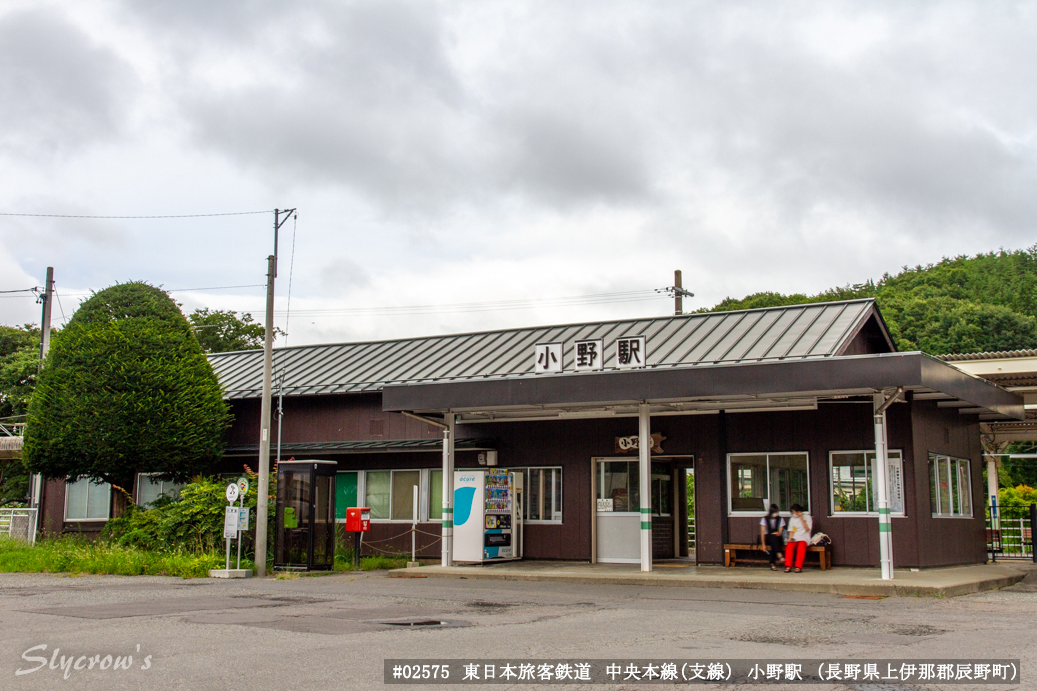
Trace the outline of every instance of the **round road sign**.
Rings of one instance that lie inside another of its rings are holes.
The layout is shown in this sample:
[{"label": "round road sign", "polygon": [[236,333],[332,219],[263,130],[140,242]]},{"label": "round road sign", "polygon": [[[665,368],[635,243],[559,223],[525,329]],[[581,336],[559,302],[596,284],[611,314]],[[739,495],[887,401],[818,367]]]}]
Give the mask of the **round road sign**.
[{"label": "round road sign", "polygon": [[232,483],[227,486],[225,494],[226,494],[227,501],[232,503],[238,499],[239,495],[239,488],[236,483]]},{"label": "round road sign", "polygon": [[246,477],[240,477],[237,481],[238,488],[241,495],[247,495],[249,488],[249,483]]}]

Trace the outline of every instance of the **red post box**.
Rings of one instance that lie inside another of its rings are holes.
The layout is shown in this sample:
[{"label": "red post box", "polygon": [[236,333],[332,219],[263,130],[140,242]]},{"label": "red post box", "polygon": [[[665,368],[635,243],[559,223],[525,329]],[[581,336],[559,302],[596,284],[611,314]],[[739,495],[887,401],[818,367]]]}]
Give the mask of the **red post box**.
[{"label": "red post box", "polygon": [[370,531],[370,509],[365,507],[347,508],[346,523],[345,530],[348,532],[355,532],[357,533]]}]

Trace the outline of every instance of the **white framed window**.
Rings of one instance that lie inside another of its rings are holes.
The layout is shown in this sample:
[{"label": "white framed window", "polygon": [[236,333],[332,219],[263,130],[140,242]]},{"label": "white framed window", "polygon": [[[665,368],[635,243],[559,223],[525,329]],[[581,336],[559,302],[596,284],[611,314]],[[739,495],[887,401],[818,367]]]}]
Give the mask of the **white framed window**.
[{"label": "white framed window", "polygon": [[85,478],[72,483],[66,483],[64,520],[69,521],[106,521],[110,515],[111,487],[109,483],[97,483]]},{"label": "white framed window", "polygon": [[[877,489],[873,480],[876,454],[874,450],[862,450],[858,451],[831,451],[829,457],[829,469],[831,500],[831,516],[847,516],[878,515],[877,504]],[[888,483],[888,500],[891,515],[904,516],[903,462],[902,450],[891,450],[887,451],[888,467],[887,471]]]},{"label": "white framed window", "polygon": [[184,483],[176,483],[166,480],[160,480],[154,473],[142,473],[138,475],[137,490],[137,505],[145,508],[149,507],[163,495],[173,498],[178,498]]},{"label": "white framed window", "polygon": [[421,469],[364,471],[365,506],[371,509],[371,520],[411,522],[413,517],[413,487],[419,487],[419,509],[420,503]]},{"label": "white framed window", "polygon": [[801,505],[806,512],[810,512],[809,471],[809,457],[807,452],[786,452],[782,453],[742,453],[728,454],[727,458],[729,515],[765,515],[770,504],[776,504],[781,512],[789,512],[793,504]]},{"label": "white framed window", "polygon": [[939,454],[930,453],[928,459],[932,517],[972,517],[972,490],[970,461]]},{"label": "white framed window", "polygon": [[562,523],[563,492],[562,487],[562,467],[527,467],[509,469],[512,473],[523,475],[523,490],[525,498],[523,510],[523,521],[527,523],[545,523],[558,524]]}]

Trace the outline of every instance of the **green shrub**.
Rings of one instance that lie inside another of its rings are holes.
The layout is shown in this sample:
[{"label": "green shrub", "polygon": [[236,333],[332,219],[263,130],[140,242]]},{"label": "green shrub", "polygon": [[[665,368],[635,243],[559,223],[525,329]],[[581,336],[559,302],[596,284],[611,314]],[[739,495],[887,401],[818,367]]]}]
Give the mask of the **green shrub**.
[{"label": "green shrub", "polygon": [[[225,491],[228,480],[213,478],[197,478],[182,488],[178,499],[161,499],[152,509],[143,510],[131,504],[123,517],[109,520],[102,535],[104,539],[119,545],[152,550],[177,550],[202,554],[224,550],[223,525],[226,505]],[[245,538],[243,554],[253,554],[258,478],[256,474],[246,470],[250,486],[243,505],[250,509],[250,532]],[[268,504],[268,544],[273,545],[273,521],[275,505],[272,497]]]}]

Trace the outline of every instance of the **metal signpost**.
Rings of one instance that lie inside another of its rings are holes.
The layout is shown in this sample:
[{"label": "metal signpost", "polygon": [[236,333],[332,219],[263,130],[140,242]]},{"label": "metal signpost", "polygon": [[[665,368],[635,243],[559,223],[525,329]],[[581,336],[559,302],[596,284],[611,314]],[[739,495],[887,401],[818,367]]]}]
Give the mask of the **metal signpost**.
[{"label": "metal signpost", "polygon": [[226,543],[226,563],[225,568],[229,571],[230,553],[230,543],[232,539],[237,537],[238,529],[238,518],[239,514],[238,509],[232,505],[239,497],[240,491],[236,483],[232,483],[227,486],[225,494],[228,502],[225,512],[224,535]]},{"label": "metal signpost", "polygon": [[243,503],[249,488],[249,484],[246,478],[242,477],[237,480],[236,486],[239,492],[239,503],[237,523],[237,531],[236,535],[237,541],[237,561],[236,568],[240,570],[242,537],[242,533],[248,531],[248,509],[244,508]]},{"label": "metal signpost", "polygon": [[[225,560],[225,569],[211,569],[208,576],[218,578],[242,578],[251,577],[253,571],[240,569],[241,543],[241,533],[248,530],[248,511],[243,505],[245,495],[248,489],[248,481],[244,478],[240,478],[237,482],[228,484],[225,491],[225,496],[228,504],[225,508],[224,535],[226,545]],[[230,544],[232,539],[238,539],[237,569],[230,569]]]}]

